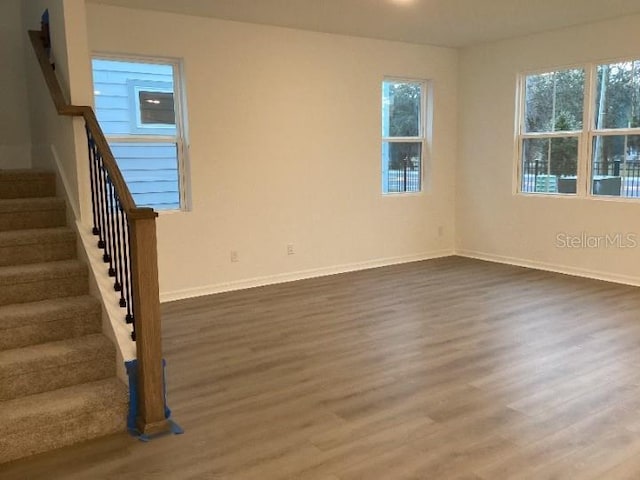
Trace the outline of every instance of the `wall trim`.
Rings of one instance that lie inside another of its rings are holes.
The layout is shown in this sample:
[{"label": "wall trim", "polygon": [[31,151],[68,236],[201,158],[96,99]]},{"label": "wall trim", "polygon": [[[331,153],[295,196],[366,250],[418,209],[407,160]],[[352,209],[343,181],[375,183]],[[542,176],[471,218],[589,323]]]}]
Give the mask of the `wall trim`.
[{"label": "wall trim", "polygon": [[497,255],[488,253],[469,250],[460,249],[455,252],[456,256],[469,258],[516,266],[580,277],[633,286],[640,286],[640,277],[636,277],[574,267],[554,264],[532,260],[506,256]]},{"label": "wall trim", "polygon": [[160,299],[162,303],[196,297],[275,284],[283,283],[319,277],[375,268],[399,264],[408,263],[446,257],[454,255],[454,249],[446,249],[405,256],[391,257],[373,260],[292,272],[267,276],[257,277],[241,280],[220,283],[187,289],[160,293]]},{"label": "wall trim", "polygon": [[127,371],[121,366],[127,361],[136,358],[136,345],[131,339],[131,326],[125,323],[125,310],[119,306],[119,294],[113,290],[113,279],[107,275],[107,269],[102,258],[102,250],[96,247],[96,238],[88,227],[78,220],[73,224],[77,234],[79,245],[79,258],[88,266],[90,287],[89,294],[100,302],[102,314],[102,333],[112,341],[116,349],[116,357],[117,375],[124,383],[128,385]]},{"label": "wall trim", "polygon": [[224,282],[193,288],[160,293],[160,299],[162,303],[215,294],[307,279],[406,263],[421,261],[452,256],[456,256],[533,269],[632,286],[640,287],[640,277],[636,277],[543,262],[527,259],[505,256],[470,250],[460,249],[446,249],[407,256],[393,257],[320,268],[252,278],[228,282]]},{"label": "wall trim", "polygon": [[55,145],[51,144],[50,148],[53,160],[58,173],[58,177],[62,184],[67,202],[67,203],[71,208],[75,219],[78,220],[80,219],[80,212],[79,207],[76,202],[74,202],[70,194],[71,190],[69,182],[65,171],[58,155]]}]

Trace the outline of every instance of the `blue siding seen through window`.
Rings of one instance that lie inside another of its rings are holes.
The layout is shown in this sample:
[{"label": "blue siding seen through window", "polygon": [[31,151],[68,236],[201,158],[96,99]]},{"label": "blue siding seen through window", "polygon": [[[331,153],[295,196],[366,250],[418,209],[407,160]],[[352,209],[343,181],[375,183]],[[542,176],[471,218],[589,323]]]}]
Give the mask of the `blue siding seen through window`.
[{"label": "blue siding seen through window", "polygon": [[[163,64],[104,59],[93,59],[92,64],[93,68],[94,90],[96,113],[100,124],[111,145],[114,155],[132,194],[137,206],[150,206],[158,210],[180,209],[180,175],[176,133],[176,126],[168,125],[161,128],[149,128],[140,122],[140,91],[145,91],[174,93],[174,67],[170,64]],[[132,137],[130,141],[126,137]]]},{"label": "blue siding seen through window", "polygon": [[177,166],[177,153],[175,144],[167,143],[111,143],[112,150],[134,199],[139,206],[152,206],[159,210],[176,209],[180,208],[179,177]]}]

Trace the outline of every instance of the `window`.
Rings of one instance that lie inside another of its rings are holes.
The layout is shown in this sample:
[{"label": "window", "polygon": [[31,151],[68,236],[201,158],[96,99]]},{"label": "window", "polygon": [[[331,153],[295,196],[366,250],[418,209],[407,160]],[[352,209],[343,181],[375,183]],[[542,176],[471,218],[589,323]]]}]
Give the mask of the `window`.
[{"label": "window", "polygon": [[153,59],[138,60],[103,58],[94,58],[92,62],[93,70],[96,114],[137,206],[150,206],[157,210],[176,210],[185,208],[185,184],[184,131],[182,117],[180,63]]},{"label": "window", "polygon": [[173,82],[143,81],[136,79],[128,79],[129,94],[132,101],[131,110],[135,115],[130,115],[131,127],[131,133],[163,135],[175,131],[175,104],[173,90]]},{"label": "window", "polygon": [[382,190],[384,194],[394,193],[417,192],[421,191],[422,185],[423,152],[425,145],[425,82],[398,80],[384,80],[382,86]]},{"label": "window", "polygon": [[166,125],[175,125],[175,116],[173,92],[147,91],[139,90],[138,93],[138,118],[141,126],[153,125],[158,127]]},{"label": "window", "polygon": [[[528,192],[557,193],[559,189],[565,193],[576,193],[579,142],[582,131],[584,106],[584,87],[585,71],[581,69],[570,69],[527,76],[525,82],[524,120],[522,126],[521,140],[522,154],[522,190]],[[568,191],[564,191],[565,184],[569,185]]]},{"label": "window", "polygon": [[596,69],[594,130],[591,134],[592,160],[592,171],[591,194],[598,196],[611,196],[640,197],[640,61],[631,61],[610,64],[598,65]]},{"label": "window", "polygon": [[524,76],[522,80],[522,105],[519,123],[519,191],[527,193],[580,195],[640,198],[640,61],[630,61],[545,72]]}]

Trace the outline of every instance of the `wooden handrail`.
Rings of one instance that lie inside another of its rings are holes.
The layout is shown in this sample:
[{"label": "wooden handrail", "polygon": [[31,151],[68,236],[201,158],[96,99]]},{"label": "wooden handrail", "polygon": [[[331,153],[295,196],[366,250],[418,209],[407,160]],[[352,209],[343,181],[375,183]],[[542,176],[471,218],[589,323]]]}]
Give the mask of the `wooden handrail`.
[{"label": "wooden handrail", "polygon": [[106,171],[126,219],[130,232],[131,279],[134,329],[136,333],[136,347],[138,366],[138,385],[137,426],[140,433],[147,435],[169,430],[170,425],[165,415],[165,402],[162,359],[161,326],[157,257],[156,221],[157,213],[151,208],[137,206],[123,177],[92,107],[71,105],[67,102],[45,48],[41,32],[37,31],[29,31],[29,36],[46,83],[58,114],[68,116],[80,116],[84,118],[88,133],[102,161],[102,166]]},{"label": "wooden handrail", "polygon": [[78,106],[69,104],[66,99],[62,90],[43,44],[41,32],[31,30],[29,36],[47,85],[58,114],[68,116],[83,116],[87,126],[91,133],[104,161],[104,165],[114,186],[124,211],[132,218],[154,218],[158,215],[152,208],[144,207],[137,207],[128,187],[117,164],[107,140],[99,124],[93,108],[89,106]]}]

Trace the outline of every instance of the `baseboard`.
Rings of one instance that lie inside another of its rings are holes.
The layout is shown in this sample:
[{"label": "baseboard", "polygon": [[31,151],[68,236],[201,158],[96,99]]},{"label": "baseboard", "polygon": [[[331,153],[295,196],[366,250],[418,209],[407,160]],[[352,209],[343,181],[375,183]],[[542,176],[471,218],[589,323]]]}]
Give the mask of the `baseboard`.
[{"label": "baseboard", "polygon": [[238,290],[313,278],[375,268],[445,257],[454,255],[454,251],[450,249],[405,256],[384,258],[367,261],[293,272],[222,283],[175,291],[161,293],[160,302],[166,302]]},{"label": "baseboard", "polygon": [[87,265],[89,271],[90,295],[100,301],[102,308],[102,331],[114,344],[116,348],[116,357],[117,375],[123,382],[128,383],[126,370],[121,367],[126,361],[136,358],[136,345],[131,339],[131,326],[125,323],[125,311],[119,305],[119,297],[113,288],[113,279],[106,274],[106,268],[102,256],[103,251],[96,247],[96,238],[89,229],[78,220],[74,225],[79,241],[79,256]]},{"label": "baseboard", "polygon": [[57,172],[57,177],[63,188],[68,205],[71,207],[73,214],[74,219],[79,220],[80,218],[80,213],[78,204],[74,202],[70,193],[72,190],[68,180],[67,176],[56,149],[53,143],[50,147],[51,153],[51,157],[54,161]]},{"label": "baseboard", "polygon": [[456,250],[455,255],[463,257],[517,266],[563,274],[621,284],[635,286],[640,286],[640,278],[631,276],[614,274],[608,272],[604,272],[553,264],[526,259],[498,255],[468,250]]}]

